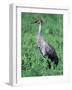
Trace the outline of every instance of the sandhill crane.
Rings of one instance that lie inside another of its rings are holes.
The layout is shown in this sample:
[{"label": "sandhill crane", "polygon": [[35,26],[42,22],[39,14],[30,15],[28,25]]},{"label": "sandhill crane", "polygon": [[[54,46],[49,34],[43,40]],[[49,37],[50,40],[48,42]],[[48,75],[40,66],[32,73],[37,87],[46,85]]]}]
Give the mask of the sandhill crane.
[{"label": "sandhill crane", "polygon": [[[37,45],[40,51],[44,58],[49,58],[52,63],[57,66],[59,61],[57,54],[55,50],[52,45],[51,45],[45,41],[41,33],[41,26],[43,22],[43,20],[41,19],[37,19],[39,20],[34,21],[34,23],[37,23],[39,28],[38,27],[39,31],[38,29],[37,40]],[[49,67],[50,68],[51,68],[51,64],[49,63],[48,63]],[[46,61],[48,62],[48,60]]]}]

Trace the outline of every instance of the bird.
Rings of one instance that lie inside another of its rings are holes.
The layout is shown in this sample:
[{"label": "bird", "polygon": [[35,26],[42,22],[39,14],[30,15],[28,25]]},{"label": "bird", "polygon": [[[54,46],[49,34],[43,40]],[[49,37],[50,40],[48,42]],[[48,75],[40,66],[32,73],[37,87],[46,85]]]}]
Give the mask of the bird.
[{"label": "bird", "polygon": [[[37,23],[38,24],[38,33],[37,33],[37,40],[36,40],[37,46],[39,49],[42,55],[44,58],[49,58],[50,59],[50,61],[47,60],[48,66],[49,66],[49,69],[51,68],[51,63],[53,63],[53,65],[57,66],[59,62],[59,59],[57,55],[55,48],[50,43],[45,41],[45,40],[42,34],[42,28],[41,28],[44,21],[43,20],[42,18],[39,19],[34,21],[33,23]],[[51,62],[51,63],[50,62]]]}]

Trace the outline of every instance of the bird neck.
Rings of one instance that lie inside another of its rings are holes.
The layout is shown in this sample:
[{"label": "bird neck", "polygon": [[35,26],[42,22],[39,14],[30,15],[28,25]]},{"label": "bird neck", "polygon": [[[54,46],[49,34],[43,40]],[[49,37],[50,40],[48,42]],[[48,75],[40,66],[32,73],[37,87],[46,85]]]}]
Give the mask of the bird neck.
[{"label": "bird neck", "polygon": [[41,34],[41,23],[39,23],[39,25],[38,36]]}]

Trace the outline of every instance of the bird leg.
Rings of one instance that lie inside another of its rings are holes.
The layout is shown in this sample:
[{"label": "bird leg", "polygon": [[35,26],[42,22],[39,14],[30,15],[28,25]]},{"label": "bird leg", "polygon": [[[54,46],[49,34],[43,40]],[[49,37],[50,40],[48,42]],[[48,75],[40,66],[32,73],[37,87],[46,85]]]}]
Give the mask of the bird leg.
[{"label": "bird leg", "polygon": [[51,69],[51,64],[50,60],[47,60],[48,68]]},{"label": "bird leg", "polygon": [[55,69],[56,67],[56,65],[54,61],[51,63],[51,69]]},{"label": "bird leg", "polygon": [[51,69],[54,69],[54,63],[52,61],[51,65]]}]

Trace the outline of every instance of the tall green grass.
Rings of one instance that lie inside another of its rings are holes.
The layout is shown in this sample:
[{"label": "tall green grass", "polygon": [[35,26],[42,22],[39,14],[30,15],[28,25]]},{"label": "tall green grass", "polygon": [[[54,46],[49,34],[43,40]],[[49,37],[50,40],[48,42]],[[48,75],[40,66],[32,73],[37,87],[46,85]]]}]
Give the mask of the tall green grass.
[{"label": "tall green grass", "polygon": [[[63,15],[61,14],[46,14],[30,13],[23,13],[22,11],[21,16],[21,76],[24,77],[37,76],[41,76],[62,75],[63,73]],[[40,18],[40,17],[44,19],[44,22],[42,26],[42,34],[44,38],[46,41],[47,42],[51,44],[55,49],[57,53],[59,59],[59,63],[57,67],[54,69],[50,69],[48,68],[47,59],[44,58],[37,47],[36,40],[37,33],[38,31],[38,27],[37,25],[32,23],[34,21],[39,18]]]}]

